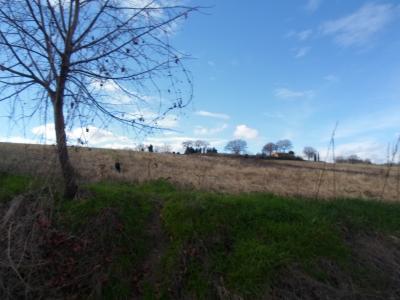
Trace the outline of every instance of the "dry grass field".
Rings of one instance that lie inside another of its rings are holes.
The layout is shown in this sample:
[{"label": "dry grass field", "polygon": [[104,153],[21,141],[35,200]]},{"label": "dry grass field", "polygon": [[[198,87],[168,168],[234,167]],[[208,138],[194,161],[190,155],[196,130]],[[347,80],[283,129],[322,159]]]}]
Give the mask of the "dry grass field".
[{"label": "dry grass field", "polygon": [[[252,192],[269,192],[284,196],[296,196],[326,198],[348,198],[381,199],[392,201],[400,201],[400,166],[386,167],[388,166],[337,164],[291,161],[263,160],[251,158],[238,158],[222,156],[179,155],[138,152],[127,150],[95,149],[71,147],[70,153],[73,164],[77,170],[81,180],[93,182],[105,180],[114,180],[128,182],[142,182],[162,178],[180,186],[193,188],[201,190],[229,193]],[[54,178],[59,178],[59,169],[54,146],[0,143],[0,170],[20,174],[29,174]],[[115,170],[115,164],[118,160],[121,165],[121,174]]]}]

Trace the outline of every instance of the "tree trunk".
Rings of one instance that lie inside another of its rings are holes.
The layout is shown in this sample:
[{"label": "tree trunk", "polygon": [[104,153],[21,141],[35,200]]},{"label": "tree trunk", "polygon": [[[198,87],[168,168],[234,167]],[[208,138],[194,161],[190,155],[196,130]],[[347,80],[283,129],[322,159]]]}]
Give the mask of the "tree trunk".
[{"label": "tree trunk", "polygon": [[64,180],[64,197],[68,199],[73,199],[77,192],[77,188],[75,172],[71,164],[69,157],[67,146],[67,142],[65,130],[65,124],[63,110],[63,102],[61,97],[55,97],[53,102],[54,116],[55,130],[56,134],[57,148],[58,156],[62,171]]}]

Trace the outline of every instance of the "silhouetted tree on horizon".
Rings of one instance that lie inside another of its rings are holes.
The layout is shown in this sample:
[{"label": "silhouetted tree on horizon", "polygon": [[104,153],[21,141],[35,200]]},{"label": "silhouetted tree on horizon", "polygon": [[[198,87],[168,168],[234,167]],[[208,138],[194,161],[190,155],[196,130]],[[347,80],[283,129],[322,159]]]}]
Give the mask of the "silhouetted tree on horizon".
[{"label": "silhouetted tree on horizon", "polygon": [[280,140],[276,143],[277,147],[277,151],[280,151],[285,152],[292,149],[293,147],[292,143],[291,141],[287,139],[282,139],[284,140]]},{"label": "silhouetted tree on horizon", "polygon": [[262,151],[263,154],[271,156],[273,152],[277,151],[278,148],[276,144],[271,142],[267,143],[267,144],[263,146]]},{"label": "silhouetted tree on horizon", "polygon": [[247,150],[247,142],[241,139],[236,139],[236,140],[229,141],[225,147],[225,150],[237,155],[243,153]]},{"label": "silhouetted tree on horizon", "polygon": [[310,160],[316,157],[317,151],[316,149],[310,146],[306,146],[305,148],[304,146],[303,152],[305,156],[306,156],[308,160]]}]

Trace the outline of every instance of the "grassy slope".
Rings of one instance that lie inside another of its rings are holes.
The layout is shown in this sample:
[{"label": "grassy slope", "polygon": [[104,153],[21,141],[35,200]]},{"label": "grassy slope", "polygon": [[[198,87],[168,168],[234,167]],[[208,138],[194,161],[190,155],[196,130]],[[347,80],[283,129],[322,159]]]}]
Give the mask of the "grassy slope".
[{"label": "grassy slope", "polygon": [[[166,182],[158,182],[137,186],[107,183],[91,185],[87,196],[82,200],[62,204],[57,225],[77,235],[82,234],[95,224],[105,227],[93,231],[96,240],[112,257],[112,262],[106,268],[107,279],[103,288],[103,297],[110,299],[125,299],[134,292],[133,280],[141,271],[141,263],[151,250],[151,242],[146,230],[154,204],[153,199],[163,199],[161,214],[164,230],[163,234],[168,235],[170,241],[162,259],[161,269],[150,271],[161,273],[160,284],[154,286],[141,282],[136,284],[145,288],[142,296],[147,299],[162,298],[187,298],[206,299],[215,298],[217,294],[238,295],[247,299],[259,298],[268,293],[279,283],[280,275],[293,266],[320,282],[330,285],[328,272],[319,266],[322,260],[332,262],[363,289],[385,289],[385,278],[378,278],[383,282],[381,286],[368,287],[369,281],[363,277],[369,270],[359,270],[353,263],[354,249],[351,249],[347,240],[349,232],[356,234],[379,232],[386,235],[400,236],[400,204],[356,200],[316,201],[278,197],[270,194],[248,194],[235,196],[219,194],[177,190]],[[7,200],[24,190],[27,185],[26,178],[1,175],[0,180],[0,200]],[[92,223],[95,218],[103,215],[109,209],[118,215],[117,233],[102,223]]]},{"label": "grassy slope", "polygon": [[30,184],[31,183],[31,179],[29,177],[13,175],[9,175],[1,174],[0,172],[0,201],[9,201],[15,196],[25,191]]}]

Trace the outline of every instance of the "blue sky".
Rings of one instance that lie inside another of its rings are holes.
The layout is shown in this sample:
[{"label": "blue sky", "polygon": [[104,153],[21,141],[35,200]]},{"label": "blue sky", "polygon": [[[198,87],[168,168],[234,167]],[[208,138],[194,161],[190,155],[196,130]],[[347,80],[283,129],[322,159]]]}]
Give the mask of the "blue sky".
[{"label": "blue sky", "polygon": [[[151,143],[157,145],[170,144],[174,150],[179,150],[182,141],[189,139],[203,139],[222,150],[227,141],[237,138],[244,138],[248,143],[250,153],[258,153],[265,143],[285,138],[292,140],[296,152],[301,153],[304,146],[313,146],[325,153],[335,122],[339,122],[336,140],[337,154],[347,155],[354,154],[380,162],[386,157],[388,143],[393,143],[400,131],[400,3],[396,1],[283,0],[278,1],[255,0],[250,2],[221,0],[204,0],[191,3],[209,7],[194,15],[176,29],[171,42],[178,48],[194,58],[185,63],[194,76],[194,100],[183,112],[168,116],[162,125],[176,130],[149,136],[138,136],[121,129],[106,130],[89,138],[89,145],[112,147],[129,147],[138,142]],[[41,134],[51,135],[51,124],[45,131],[38,120],[25,125],[10,126],[9,119],[0,117],[0,141],[42,141]],[[79,128],[70,131],[71,139],[77,136]],[[2,105],[0,109],[0,115],[5,115],[8,108]]]}]

